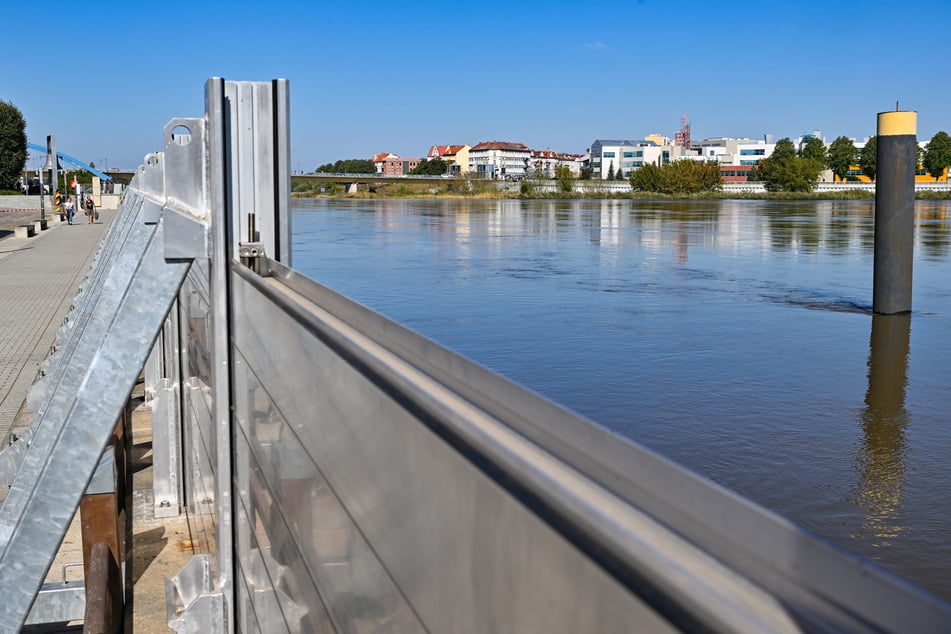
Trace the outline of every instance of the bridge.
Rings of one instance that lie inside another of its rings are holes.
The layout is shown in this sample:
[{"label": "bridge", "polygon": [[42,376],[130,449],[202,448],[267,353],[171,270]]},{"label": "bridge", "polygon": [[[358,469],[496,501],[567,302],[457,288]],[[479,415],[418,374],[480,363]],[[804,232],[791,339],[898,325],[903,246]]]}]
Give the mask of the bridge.
[{"label": "bridge", "polygon": [[[628,442],[299,274],[291,266],[288,82],[234,82],[212,77],[206,84],[204,117],[172,120],[165,128],[165,151],[149,155],[133,180],[31,399],[38,404],[35,425],[0,455],[0,474],[15,472],[0,514],[0,632],[16,632],[30,614],[58,546],[83,495],[116,469],[117,455],[106,448],[143,366],[152,416],[155,517],[187,515],[193,541],[206,547],[168,581],[168,625],[180,633],[375,631],[660,632],[943,631],[951,621],[950,605],[634,443]],[[189,129],[187,144],[171,136],[181,126]]]},{"label": "bridge", "polygon": [[[57,157],[77,168],[86,170],[103,180],[108,181],[112,180],[111,176],[63,152],[56,150]],[[27,143],[28,149],[40,152],[46,155],[47,147],[32,143]]]}]

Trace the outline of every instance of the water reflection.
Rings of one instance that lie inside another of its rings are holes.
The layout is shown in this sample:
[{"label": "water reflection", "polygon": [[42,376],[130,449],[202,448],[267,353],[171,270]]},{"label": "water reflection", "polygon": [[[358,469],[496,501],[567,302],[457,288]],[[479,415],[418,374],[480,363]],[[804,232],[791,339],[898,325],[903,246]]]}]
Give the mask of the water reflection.
[{"label": "water reflection", "polygon": [[948,254],[949,244],[951,244],[951,226],[949,226],[948,209],[947,203],[942,202],[938,203],[919,203],[916,207],[916,226],[918,230],[918,238],[925,256],[934,260],[940,260]]},{"label": "water reflection", "polygon": [[905,405],[911,314],[894,315],[873,315],[868,362],[868,388],[861,417],[863,436],[861,452],[856,458],[859,481],[856,503],[864,515],[863,529],[866,539],[871,538],[876,546],[884,545],[895,539],[904,528],[902,521],[902,499],[906,469],[906,446],[905,431],[909,418]]},{"label": "water reflection", "polygon": [[[787,201],[780,204],[769,201],[638,201],[624,200],[579,201],[455,200],[413,201],[385,199],[355,205],[375,214],[382,229],[391,232],[405,229],[408,224],[418,224],[432,231],[445,232],[464,244],[475,233],[504,241],[523,231],[531,234],[557,236],[583,230],[592,244],[607,247],[617,247],[632,239],[639,245],[651,245],[671,250],[675,260],[686,263],[690,245],[705,244],[756,246],[765,252],[822,253],[843,254],[857,249],[870,252],[874,243],[874,205],[872,201]],[[948,212],[949,201],[917,201],[916,206],[916,245],[931,259],[947,258],[951,245],[951,223]]]}]

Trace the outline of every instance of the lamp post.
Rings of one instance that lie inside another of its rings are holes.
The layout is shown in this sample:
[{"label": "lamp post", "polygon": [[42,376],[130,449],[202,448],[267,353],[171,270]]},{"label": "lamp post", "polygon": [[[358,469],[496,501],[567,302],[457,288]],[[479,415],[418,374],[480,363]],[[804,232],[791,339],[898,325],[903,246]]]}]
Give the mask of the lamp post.
[{"label": "lamp post", "polygon": [[43,178],[43,172],[46,167],[42,167],[37,170],[39,181],[40,210],[41,218],[41,227],[43,222],[45,222],[45,196]]}]

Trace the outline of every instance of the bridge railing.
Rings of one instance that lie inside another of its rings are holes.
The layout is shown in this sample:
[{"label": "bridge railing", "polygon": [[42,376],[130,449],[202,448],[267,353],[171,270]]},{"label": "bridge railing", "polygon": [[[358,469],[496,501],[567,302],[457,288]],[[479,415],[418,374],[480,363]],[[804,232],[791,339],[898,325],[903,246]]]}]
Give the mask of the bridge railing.
[{"label": "bridge railing", "polygon": [[[168,582],[169,624],[179,632],[484,631],[940,631],[951,619],[950,606],[869,563],[811,536],[785,520],[575,415],[299,274],[290,265],[288,83],[227,82],[216,78],[207,82],[205,118],[173,120],[166,128],[165,152],[148,156],[122,206],[113,265],[98,287],[109,302],[91,312],[115,317],[78,338],[74,365],[85,373],[49,392],[64,402],[37,430],[14,492],[15,506],[0,511],[0,591],[0,623],[16,623],[40,567],[11,547],[32,541],[50,549],[69,516],[47,513],[45,494],[64,504],[81,495],[106,440],[107,424],[72,412],[107,399],[80,388],[120,377],[130,386],[144,364],[153,417],[156,515],[188,514],[192,535],[204,550]],[[188,128],[189,143],[175,143],[178,127]],[[110,334],[141,331],[130,343]],[[70,478],[57,477],[50,465],[69,469]]]}]

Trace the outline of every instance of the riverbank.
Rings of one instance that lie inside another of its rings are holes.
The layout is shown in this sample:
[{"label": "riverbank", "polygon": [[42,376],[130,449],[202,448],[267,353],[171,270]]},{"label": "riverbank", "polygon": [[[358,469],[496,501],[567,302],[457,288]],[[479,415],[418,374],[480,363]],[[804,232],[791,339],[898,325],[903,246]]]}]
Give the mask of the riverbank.
[{"label": "riverbank", "polygon": [[[776,192],[757,193],[753,192],[704,192],[688,195],[673,195],[657,193],[637,192],[618,193],[614,192],[541,192],[530,190],[480,192],[471,194],[448,191],[405,191],[397,193],[386,191],[371,190],[348,193],[294,193],[293,198],[320,199],[413,199],[430,200],[435,199],[458,200],[588,200],[593,199],[666,200],[670,201],[683,200],[732,200],[736,199],[763,200],[874,200],[874,194],[863,192],[808,193]],[[951,195],[931,198],[951,199]]]},{"label": "riverbank", "polygon": [[[516,185],[504,189],[484,188],[468,193],[452,186],[431,187],[426,185],[387,185],[354,192],[334,191],[296,191],[291,195],[295,198],[336,199],[384,199],[511,200],[576,200],[599,199],[662,200],[666,201],[687,200],[771,200],[780,201],[863,200],[874,200],[875,192],[863,190],[799,192],[706,191],[693,194],[676,195],[651,192],[625,192],[589,190],[568,192],[543,190],[523,181],[526,186]],[[924,190],[916,192],[915,198],[919,200],[951,200],[951,190],[941,191]]]}]

